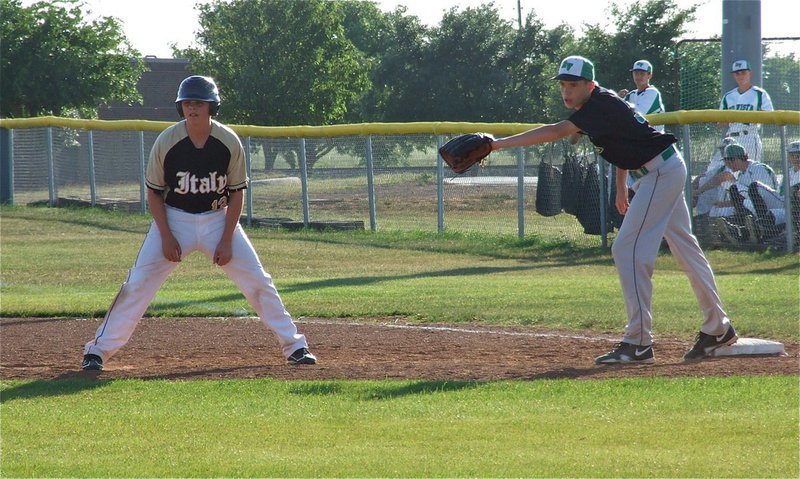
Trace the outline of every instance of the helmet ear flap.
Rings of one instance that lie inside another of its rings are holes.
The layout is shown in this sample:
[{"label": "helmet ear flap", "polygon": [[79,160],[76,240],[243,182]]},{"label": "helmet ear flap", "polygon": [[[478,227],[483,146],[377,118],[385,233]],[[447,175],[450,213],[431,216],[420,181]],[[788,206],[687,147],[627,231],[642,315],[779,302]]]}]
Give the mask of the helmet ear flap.
[{"label": "helmet ear flap", "polygon": [[182,109],[182,103],[183,102],[179,101],[175,103],[177,111],[180,117],[180,118],[184,118],[184,115]]}]

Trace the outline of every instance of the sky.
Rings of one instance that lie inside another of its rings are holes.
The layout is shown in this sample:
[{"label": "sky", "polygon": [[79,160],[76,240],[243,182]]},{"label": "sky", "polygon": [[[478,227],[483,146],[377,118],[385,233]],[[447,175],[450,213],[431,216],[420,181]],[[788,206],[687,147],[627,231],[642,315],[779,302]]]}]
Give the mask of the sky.
[{"label": "sky", "polygon": [[[197,10],[193,7],[198,3],[208,3],[208,0],[82,0],[91,13],[90,19],[99,16],[112,16],[121,20],[125,34],[133,46],[142,54],[165,58],[171,58],[171,44],[176,44],[180,49],[194,45],[195,32],[199,29]],[[572,25],[579,34],[584,23],[606,25],[610,23],[607,17],[608,7],[613,2],[601,0],[570,0],[565,4],[555,0],[494,0],[494,4],[503,18],[516,22],[518,1],[522,5],[523,19],[533,8],[547,28],[552,28],[562,22]],[[797,18],[800,10],[794,0],[762,0],[762,37],[796,37],[800,31]],[[407,14],[418,16],[425,24],[433,26],[438,24],[444,12],[455,6],[460,10],[488,3],[492,0],[376,0],[383,11],[393,11],[397,5],[407,6]],[[681,9],[700,3],[696,21],[692,24],[686,38],[708,38],[714,35],[721,35],[722,23],[721,18],[722,0],[676,0]],[[615,0],[617,4],[624,6],[631,4],[634,0]],[[38,0],[23,0],[23,5],[28,6]]]}]

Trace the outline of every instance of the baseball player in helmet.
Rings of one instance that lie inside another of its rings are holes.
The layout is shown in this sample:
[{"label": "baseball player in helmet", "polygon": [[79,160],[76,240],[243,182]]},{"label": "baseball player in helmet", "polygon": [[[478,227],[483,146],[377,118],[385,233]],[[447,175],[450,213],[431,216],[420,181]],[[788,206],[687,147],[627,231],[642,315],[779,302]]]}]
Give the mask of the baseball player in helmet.
[{"label": "baseball player in helmet", "polygon": [[[723,95],[720,105],[720,110],[759,111],[774,111],[773,105],[770,96],[763,88],[753,85],[751,81],[751,68],[749,62],[745,60],[737,60],[732,64],[731,73],[737,84],[736,88],[732,89]],[[761,161],[762,143],[759,133],[760,124],[740,123],[731,123],[723,126],[727,128],[725,136],[735,138],[739,144],[743,146],[747,152],[749,158],[755,161]]]},{"label": "baseball player in helmet", "polygon": [[[586,134],[600,155],[617,167],[615,204],[625,216],[611,250],[619,273],[628,319],[623,338],[611,351],[594,359],[597,364],[654,362],[651,303],[653,287],[652,274],[662,238],[666,238],[673,256],[688,276],[705,318],[693,346],[684,356],[685,360],[702,359],[720,346],[733,344],[738,338],[729,318],[722,307],[712,270],[691,230],[690,216],[683,194],[686,176],[686,167],[673,135],[658,132],[626,102],[613,92],[599,86],[594,80],[594,64],[584,57],[570,56],[563,60],[554,79],[559,81],[562,100],[567,108],[575,110],[568,119],[494,141],[492,149],[519,147],[550,142],[579,133]],[[633,188],[637,194],[629,201],[626,180],[629,173],[636,178]]]},{"label": "baseball player in helmet", "polygon": [[285,308],[269,274],[265,272],[255,250],[239,223],[243,202],[243,191],[248,185],[242,144],[234,131],[213,119],[220,107],[220,94],[213,79],[201,76],[190,76],[180,83],[175,105],[183,120],[163,131],[153,144],[146,171],[147,198],[153,221],[133,266],[92,340],[85,345],[82,370],[101,370],[104,363],[126,344],[156,293],[168,276],[189,253],[199,250],[224,271],[237,285],[263,322],[274,333],[289,364],[314,364],[317,358],[309,352],[306,338],[298,332],[292,318]]}]

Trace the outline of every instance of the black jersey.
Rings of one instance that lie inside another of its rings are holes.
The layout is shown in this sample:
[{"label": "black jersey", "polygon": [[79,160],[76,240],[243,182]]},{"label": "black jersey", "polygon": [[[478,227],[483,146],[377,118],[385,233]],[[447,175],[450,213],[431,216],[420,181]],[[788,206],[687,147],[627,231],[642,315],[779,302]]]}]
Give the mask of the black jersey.
[{"label": "black jersey", "polygon": [[196,148],[189,137],[184,120],[164,130],[156,140],[151,151],[146,173],[146,186],[162,194],[167,205],[192,213],[200,213],[225,207],[229,197],[229,192],[244,189],[247,185],[243,148],[237,135],[229,128],[212,120],[211,133],[203,148]]},{"label": "black jersey", "polygon": [[620,168],[628,170],[639,168],[677,141],[673,135],[662,133],[656,130],[626,102],[609,90],[596,86],[593,90],[588,101],[567,119],[588,136],[600,155],[608,162]]}]

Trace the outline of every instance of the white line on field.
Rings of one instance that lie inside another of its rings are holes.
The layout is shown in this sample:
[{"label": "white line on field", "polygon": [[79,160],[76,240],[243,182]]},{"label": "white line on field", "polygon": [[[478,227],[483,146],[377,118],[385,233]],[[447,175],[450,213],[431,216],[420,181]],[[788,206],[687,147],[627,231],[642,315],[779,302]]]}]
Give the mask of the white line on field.
[{"label": "white line on field", "polygon": [[472,329],[441,326],[431,326],[391,323],[364,323],[344,321],[334,321],[303,318],[295,322],[299,323],[333,325],[374,326],[389,328],[430,331],[450,332],[454,332],[476,334],[491,334],[511,336],[520,336],[550,338],[556,338],[586,340],[597,341],[614,341],[608,338],[553,333],[504,331]]}]

